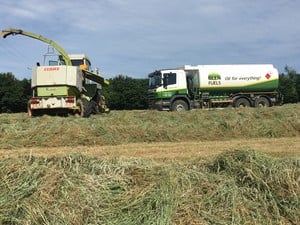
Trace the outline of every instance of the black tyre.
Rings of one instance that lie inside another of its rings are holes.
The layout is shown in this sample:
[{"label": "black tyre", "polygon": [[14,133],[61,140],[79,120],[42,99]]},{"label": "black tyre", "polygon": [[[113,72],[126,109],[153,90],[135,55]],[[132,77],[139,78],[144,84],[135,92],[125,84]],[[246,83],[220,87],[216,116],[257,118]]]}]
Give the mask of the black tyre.
[{"label": "black tyre", "polygon": [[265,97],[260,97],[256,99],[255,102],[255,107],[270,107],[270,101]]},{"label": "black tyre", "polygon": [[248,99],[241,97],[242,98],[238,98],[234,103],[234,107],[238,108],[243,107],[250,107],[250,103]]},{"label": "black tyre", "polygon": [[90,103],[87,99],[83,98],[80,99],[79,100],[78,98],[77,103],[76,103],[79,108],[79,113],[80,117],[89,117],[92,112],[92,109]]},{"label": "black tyre", "polygon": [[188,109],[188,104],[183,100],[177,100],[173,102],[172,105],[171,110],[174,111],[178,111],[176,112],[183,111],[187,111]]},{"label": "black tyre", "polygon": [[90,101],[91,107],[92,112],[90,113],[95,114],[99,114],[100,113],[99,106],[100,105],[96,104],[98,103],[92,100]]}]

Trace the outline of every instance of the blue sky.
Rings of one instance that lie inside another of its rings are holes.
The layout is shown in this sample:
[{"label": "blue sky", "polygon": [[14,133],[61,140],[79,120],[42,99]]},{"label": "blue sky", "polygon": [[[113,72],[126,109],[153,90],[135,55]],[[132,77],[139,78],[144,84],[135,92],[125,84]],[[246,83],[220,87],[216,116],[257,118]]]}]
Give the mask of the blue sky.
[{"label": "blue sky", "polygon": [[[149,73],[157,69],[166,68],[176,68],[186,64],[192,65],[207,64],[226,64],[271,63],[283,73],[286,64],[300,73],[300,0],[254,0],[250,1],[234,0],[151,0],[146,1],[136,0],[87,0],[83,1],[71,0],[20,0],[16,1],[2,0],[0,4],[0,29],[13,28],[21,29],[42,35],[58,43],[69,53],[84,53],[88,55],[94,68],[99,68],[102,75],[106,78],[111,78],[121,74],[136,78],[146,78]],[[31,69],[38,61],[43,62],[43,54],[47,53],[48,45],[24,36],[18,35],[0,39],[0,72],[12,72],[18,79],[31,78]]]}]

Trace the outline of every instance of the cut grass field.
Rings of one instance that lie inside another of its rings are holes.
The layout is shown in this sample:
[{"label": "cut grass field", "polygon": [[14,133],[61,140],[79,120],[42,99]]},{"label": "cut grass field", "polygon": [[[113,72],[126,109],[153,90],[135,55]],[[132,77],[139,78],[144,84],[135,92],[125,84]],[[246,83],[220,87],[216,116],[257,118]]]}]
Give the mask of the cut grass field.
[{"label": "cut grass field", "polygon": [[25,114],[0,114],[0,224],[163,224],[288,224],[295,225],[300,223],[300,104],[279,107],[252,109],[196,110],[182,113],[147,111],[114,111],[106,115],[93,116],[87,119],[72,117],[67,118],[46,116],[30,118]]},{"label": "cut grass field", "polygon": [[136,143],[146,143],[169,142],[175,143],[186,142],[222,141],[259,138],[270,138],[299,137],[300,129],[300,104],[268,108],[255,108],[237,109],[227,108],[223,110],[195,110],[181,113],[171,112],[145,111],[113,111],[109,114],[93,116],[89,118],[77,118],[72,116],[67,118],[46,116],[30,118],[25,114],[0,114],[0,149],[14,149],[26,147],[58,147],[99,146],[116,145]]}]

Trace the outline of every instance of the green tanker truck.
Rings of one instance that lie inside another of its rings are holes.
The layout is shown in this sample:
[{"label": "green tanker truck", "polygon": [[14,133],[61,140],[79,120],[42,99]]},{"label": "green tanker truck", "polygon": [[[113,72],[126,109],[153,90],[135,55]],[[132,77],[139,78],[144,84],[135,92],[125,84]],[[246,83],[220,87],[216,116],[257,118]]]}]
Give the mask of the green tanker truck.
[{"label": "green tanker truck", "polygon": [[279,81],[279,76],[278,71],[272,64],[251,64],[247,65],[204,65],[192,66],[188,65],[175,69],[169,69],[159,70],[149,74],[149,87],[148,92],[149,108],[152,109],[178,111],[182,111],[197,108],[224,107],[230,105],[234,107],[268,107],[281,103],[281,96],[277,90]]}]

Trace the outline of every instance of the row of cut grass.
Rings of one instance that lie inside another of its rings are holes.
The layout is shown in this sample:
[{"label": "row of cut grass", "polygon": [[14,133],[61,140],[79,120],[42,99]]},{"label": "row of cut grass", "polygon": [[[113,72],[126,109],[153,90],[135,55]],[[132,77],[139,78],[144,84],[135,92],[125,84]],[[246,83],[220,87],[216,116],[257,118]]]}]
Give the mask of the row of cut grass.
[{"label": "row of cut grass", "polygon": [[109,145],[124,144],[142,142],[174,142],[203,140],[224,140],[246,138],[269,138],[292,137],[300,136],[300,104],[294,104],[268,108],[253,108],[237,109],[227,108],[223,110],[195,110],[181,113],[169,112],[147,111],[113,111],[109,114],[93,116],[89,118],[63,117],[57,117],[45,116],[33,118],[29,118],[26,114],[0,114],[0,148],[7,149],[25,147],[55,147],[64,146],[95,145]]},{"label": "row of cut grass", "polygon": [[4,159],[0,161],[0,224],[117,224],[213,224],[300,224],[300,190],[299,186],[300,168],[299,159],[289,159],[279,160],[252,150],[235,150],[217,156],[212,159],[203,159],[199,158],[186,162],[157,162],[149,160],[122,159],[118,158],[107,160],[89,157],[78,154],[68,155],[64,157],[28,157]]}]

